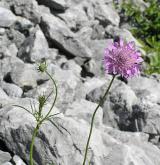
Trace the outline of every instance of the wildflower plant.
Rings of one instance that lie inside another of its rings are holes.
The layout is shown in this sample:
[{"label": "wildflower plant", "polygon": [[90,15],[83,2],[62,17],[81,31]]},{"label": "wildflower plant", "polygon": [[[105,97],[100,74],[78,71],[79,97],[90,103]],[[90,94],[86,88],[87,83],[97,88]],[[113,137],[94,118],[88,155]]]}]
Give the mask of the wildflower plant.
[{"label": "wildflower plant", "polygon": [[[57,86],[55,81],[48,71],[47,72],[47,67],[46,60],[38,65],[38,70],[39,72],[44,73],[48,76],[53,83],[53,90],[48,96],[45,96],[45,94],[40,95],[38,98],[38,102],[39,104],[38,109],[37,111],[36,107],[31,104],[31,111],[26,108],[22,106],[16,105],[12,105],[18,107],[19,107],[23,109],[29,113],[35,118],[36,122],[36,127],[35,127],[33,132],[32,137],[30,148],[30,165],[34,165],[33,160],[33,151],[35,139],[41,126],[45,121],[49,121],[54,126],[62,133],[61,129],[58,127],[56,123],[52,120],[57,115],[61,113],[56,113],[52,115],[51,114],[52,111],[57,99],[58,91]],[[53,102],[47,114],[43,115],[44,106],[45,106],[50,96],[51,96],[54,90],[55,92],[55,94]],[[65,128],[61,127],[62,128],[65,130]]]},{"label": "wildflower plant", "polygon": [[99,103],[94,111],[94,112],[92,116],[89,134],[88,136],[87,143],[85,149],[85,154],[84,156],[83,165],[86,165],[87,155],[90,141],[93,129],[94,120],[97,112],[100,106],[103,106],[105,99],[108,94],[111,87],[116,76],[116,75],[120,75],[126,79],[134,76],[140,73],[140,67],[143,60],[139,51],[136,50],[134,42],[130,42],[128,43],[123,40],[124,39],[119,39],[119,40],[114,42],[105,49],[104,58],[103,60],[105,71],[107,74],[111,74],[113,76],[109,85],[101,100],[100,99]]}]

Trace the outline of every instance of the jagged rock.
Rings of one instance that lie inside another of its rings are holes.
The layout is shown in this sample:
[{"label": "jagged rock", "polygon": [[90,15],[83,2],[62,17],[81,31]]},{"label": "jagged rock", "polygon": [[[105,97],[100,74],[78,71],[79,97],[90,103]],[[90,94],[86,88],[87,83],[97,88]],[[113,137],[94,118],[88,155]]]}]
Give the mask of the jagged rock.
[{"label": "jagged rock", "polygon": [[2,88],[0,88],[0,98],[3,99],[8,99],[9,98],[7,94],[6,94]]},{"label": "jagged rock", "polygon": [[[104,115],[103,122],[107,124],[108,125],[112,125],[110,126],[118,128],[122,130],[138,131],[140,127],[139,124],[137,127],[137,118],[133,118],[135,117],[134,114],[133,106],[138,104],[138,99],[135,94],[130,87],[129,87],[124,83],[120,81],[115,80],[111,89],[111,92],[108,97],[107,97],[103,107],[104,111]],[[87,99],[95,102],[99,101],[99,98],[102,98],[103,95],[106,90],[108,85],[110,81],[110,79],[108,78],[105,85],[101,86],[101,87],[96,89],[92,91],[87,95]]]},{"label": "jagged rock", "polygon": [[3,90],[9,95],[7,96],[14,97],[21,97],[23,93],[23,90],[21,88],[14,84],[8,83],[3,82],[1,85]]},{"label": "jagged rock", "polygon": [[4,57],[10,56],[10,51],[9,53],[8,47],[9,47],[11,43],[8,39],[6,35],[5,34],[1,36],[0,37],[0,56],[2,60]]},{"label": "jagged rock", "polygon": [[52,15],[46,14],[45,13],[42,17],[42,23],[41,27],[42,27],[45,34],[54,44],[62,50],[66,52],[67,55],[68,53],[74,56],[77,56],[87,58],[91,58],[92,55],[88,47],[80,40],[75,35],[75,34],[70,31],[70,30],[63,21],[56,17]]},{"label": "jagged rock", "polygon": [[77,5],[66,10],[66,12],[64,13],[59,14],[58,16],[63,19],[69,28],[74,31],[77,31],[83,27],[87,24],[88,24],[89,21],[85,11],[83,8],[83,6],[84,5],[80,4],[78,5]]},{"label": "jagged rock", "polygon": [[96,0],[98,1],[93,1],[94,8],[95,18],[97,19],[104,24],[105,27],[106,25],[111,23],[112,24],[118,26],[120,21],[120,18],[118,14],[115,10],[114,8],[113,10],[113,6],[109,4],[107,6],[103,0]]},{"label": "jagged rock", "polygon": [[[82,119],[87,120],[85,121],[91,123],[91,119],[93,114],[95,110],[98,105],[98,104],[87,101],[83,99],[80,100],[78,100],[72,103],[73,104],[69,106],[65,113],[67,117],[68,116],[74,118],[77,120],[81,120]],[[103,112],[102,108],[99,108],[99,109],[96,115],[95,120],[95,125],[100,125],[102,124]]]},{"label": "jagged rock", "polygon": [[15,164],[16,165],[26,165],[24,162],[19,156],[15,155],[14,154],[13,161]]},{"label": "jagged rock", "polygon": [[85,81],[84,85],[85,93],[86,95],[90,93],[92,91],[97,88],[99,88],[105,84],[106,82],[106,80],[104,79],[102,79],[94,77],[94,78],[89,79]]},{"label": "jagged rock", "polygon": [[7,31],[7,35],[8,37],[13,44],[14,42],[17,47],[18,48],[20,48],[25,39],[25,38],[24,34],[12,28],[8,30]]},{"label": "jagged rock", "polygon": [[30,64],[26,64],[20,63],[22,64],[18,63],[20,64],[13,66],[12,71],[11,69],[10,75],[12,82],[19,86],[20,87],[24,88],[31,89],[37,86],[37,78],[38,76],[34,66]]},{"label": "jagged rock", "polygon": [[48,44],[46,39],[43,33],[39,27],[37,27],[31,35],[27,38],[25,40],[18,52],[18,57],[19,57],[24,60],[22,61],[33,62],[39,62],[43,59],[47,59],[49,57]]},{"label": "jagged rock", "polygon": [[44,0],[39,0],[37,1],[41,4],[43,4],[52,9],[64,11],[67,7],[67,5],[66,0],[48,0],[42,1]]},{"label": "jagged rock", "polygon": [[141,98],[141,100],[145,100],[144,99],[150,103],[160,103],[160,96],[159,92],[160,88],[160,85],[158,81],[152,77],[150,77],[140,76],[142,77],[132,78],[133,79],[128,81],[128,85],[131,86],[131,87],[135,92],[137,96]]},{"label": "jagged rock", "polygon": [[86,43],[88,45],[90,41],[92,36],[93,30],[91,27],[86,26],[82,28],[76,33],[77,37],[79,37],[82,41],[83,39],[84,43]]},{"label": "jagged rock", "polygon": [[12,6],[12,8],[14,11],[16,15],[24,17],[30,20],[35,23],[39,23],[40,21],[41,12],[40,14],[38,10],[38,5],[36,0],[17,0],[11,1],[13,0],[8,0],[8,3],[11,8]]},{"label": "jagged rock", "polygon": [[0,7],[0,27],[10,27],[13,23],[14,25],[14,23],[16,20],[16,16],[9,10],[5,8]]},{"label": "jagged rock", "polygon": [[0,164],[2,164],[11,160],[11,156],[8,152],[4,152],[0,150]]},{"label": "jagged rock", "polygon": [[102,60],[104,56],[104,49],[113,41],[110,39],[106,40],[91,40],[89,43],[89,48],[91,49],[93,57],[92,61],[89,61],[87,70],[88,71],[92,73],[97,76],[100,75],[104,75],[103,63]]},{"label": "jagged rock", "polygon": [[158,123],[160,122],[160,117],[159,119],[160,114],[159,111],[160,107],[159,105],[160,95],[158,91],[159,91],[160,87],[159,81],[155,80],[157,79],[153,77],[140,77],[136,78],[133,78],[131,82],[130,79],[128,83],[135,92],[137,96],[140,100],[141,104],[137,107],[138,110],[143,112],[147,116],[144,127],[142,128],[144,132],[147,132],[151,134],[159,135],[160,128]]},{"label": "jagged rock", "polygon": [[9,74],[12,70],[12,68],[16,65],[23,64],[23,61],[18,58],[13,56],[14,57],[7,57],[2,60],[0,60],[0,64],[1,72],[3,79],[5,79],[5,81],[10,82],[10,78]]},{"label": "jagged rock", "polygon": [[[94,127],[89,150],[88,159],[94,164],[104,165],[105,164],[116,165],[118,164],[129,165],[132,163],[134,165],[159,165],[160,161],[159,159],[160,153],[159,149],[155,146],[148,142],[148,136],[142,133],[135,133],[123,132],[112,129],[107,127],[102,126],[96,128]],[[64,117],[62,114],[58,119],[54,119],[54,122],[58,123],[59,127],[62,131],[61,133],[54,127],[49,123],[43,124],[35,140],[35,151],[33,156],[36,165],[42,165],[53,162],[54,164],[77,165],[81,164],[83,159],[84,149],[86,142],[89,129],[89,125],[83,120],[78,120],[77,122],[74,118]],[[0,130],[0,138],[6,142],[7,147],[22,158],[28,161],[29,157],[28,152],[28,146],[31,141],[31,134],[33,130],[35,123],[31,115],[26,112],[17,109],[12,107],[6,107],[0,110],[0,123],[2,127]],[[13,137],[18,137],[18,141]],[[63,126],[66,129],[62,129]]]}]

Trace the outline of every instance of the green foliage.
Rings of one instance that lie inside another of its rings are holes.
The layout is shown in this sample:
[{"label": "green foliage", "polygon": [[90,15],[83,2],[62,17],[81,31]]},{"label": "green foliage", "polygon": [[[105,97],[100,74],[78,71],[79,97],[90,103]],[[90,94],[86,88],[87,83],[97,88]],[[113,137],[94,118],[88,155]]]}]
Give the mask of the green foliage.
[{"label": "green foliage", "polygon": [[122,19],[126,20],[132,26],[131,31],[136,38],[140,40],[142,44],[144,49],[147,53],[148,57],[148,67],[146,71],[146,72],[150,74],[156,72],[156,73],[160,73],[160,2],[157,1],[159,0],[146,0],[145,2],[149,4],[147,8],[146,6],[143,10],[141,8],[135,4],[134,4],[129,0],[124,0],[121,6],[121,13],[123,13]]}]

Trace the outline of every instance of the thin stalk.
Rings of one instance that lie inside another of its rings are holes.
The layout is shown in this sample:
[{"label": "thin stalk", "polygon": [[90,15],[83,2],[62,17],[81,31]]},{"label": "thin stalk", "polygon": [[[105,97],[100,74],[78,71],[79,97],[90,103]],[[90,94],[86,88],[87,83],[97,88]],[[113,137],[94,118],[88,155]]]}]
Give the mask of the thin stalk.
[{"label": "thin stalk", "polygon": [[47,119],[51,112],[56,102],[58,93],[58,89],[55,81],[50,74],[46,71],[46,74],[49,76],[53,83],[55,87],[55,98],[50,109],[44,118],[42,119],[41,123],[45,120]]},{"label": "thin stalk", "polygon": [[90,141],[93,129],[93,126],[96,113],[97,112],[99,107],[102,106],[103,106],[105,99],[107,95],[108,94],[114,80],[115,76],[116,75],[114,75],[105,93],[101,100],[100,99],[99,103],[96,108],[92,116],[91,124],[90,129],[90,130],[87,142],[85,150],[85,154],[83,162],[83,165],[87,164],[86,163],[87,155]]},{"label": "thin stalk", "polygon": [[[53,83],[55,87],[56,93],[55,91],[55,96],[54,100],[50,109],[46,115],[41,121],[40,117],[41,117],[42,106],[39,110],[39,117],[37,121],[37,125],[35,129],[34,130],[32,137],[32,139],[30,147],[30,165],[34,165],[33,162],[33,151],[35,139],[36,137],[41,124],[46,120],[48,119],[48,117],[50,114],[55,104],[57,97],[58,91],[57,86],[55,81],[50,74],[46,71],[46,74],[49,76]],[[46,100],[47,102],[47,100],[50,95],[50,93]]]},{"label": "thin stalk", "polygon": [[35,138],[37,135],[39,128],[39,124],[37,124],[36,128],[34,130],[32,137],[32,139],[30,147],[30,165],[34,165],[33,162],[33,151]]}]

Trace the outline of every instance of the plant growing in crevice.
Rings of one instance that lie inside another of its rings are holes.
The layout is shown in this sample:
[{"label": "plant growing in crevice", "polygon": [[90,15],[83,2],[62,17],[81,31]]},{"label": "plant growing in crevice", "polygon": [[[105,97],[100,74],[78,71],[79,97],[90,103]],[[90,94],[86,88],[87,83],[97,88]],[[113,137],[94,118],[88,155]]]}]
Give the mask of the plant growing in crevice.
[{"label": "plant growing in crevice", "polygon": [[[44,122],[48,121],[54,126],[62,133],[62,131],[59,127],[52,119],[54,119],[55,116],[56,118],[59,113],[51,114],[52,111],[55,105],[57,99],[58,91],[57,86],[55,81],[51,75],[47,70],[47,65],[45,60],[44,62],[40,63],[38,67],[38,71],[42,73],[45,73],[50,79],[53,83],[53,91],[51,91],[49,95],[45,96],[45,94],[40,95],[38,98],[38,111],[35,106],[35,104],[33,107],[32,103],[30,103],[31,107],[31,111],[24,107],[19,105],[12,105],[23,109],[29,113],[35,118],[36,122],[36,127],[35,127],[33,132],[32,137],[30,148],[30,165],[34,165],[33,158],[33,151],[35,140],[36,137],[41,126]],[[47,113],[44,116],[43,113],[44,107],[46,104],[49,98],[53,93],[54,91],[55,93],[55,94],[52,105],[51,106]],[[65,130],[67,130],[63,127],[60,127]],[[54,164],[53,162],[52,164]]]}]

